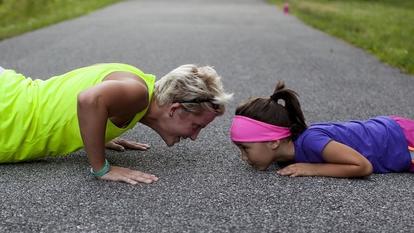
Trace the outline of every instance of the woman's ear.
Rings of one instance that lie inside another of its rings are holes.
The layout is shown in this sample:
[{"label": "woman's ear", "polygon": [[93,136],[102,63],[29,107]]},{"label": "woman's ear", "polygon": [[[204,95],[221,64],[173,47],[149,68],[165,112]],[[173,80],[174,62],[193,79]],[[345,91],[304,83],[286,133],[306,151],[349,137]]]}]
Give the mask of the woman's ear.
[{"label": "woman's ear", "polygon": [[177,109],[178,110],[180,107],[181,109],[181,104],[179,103],[174,103],[170,105],[169,110],[169,117],[173,117],[173,116]]}]

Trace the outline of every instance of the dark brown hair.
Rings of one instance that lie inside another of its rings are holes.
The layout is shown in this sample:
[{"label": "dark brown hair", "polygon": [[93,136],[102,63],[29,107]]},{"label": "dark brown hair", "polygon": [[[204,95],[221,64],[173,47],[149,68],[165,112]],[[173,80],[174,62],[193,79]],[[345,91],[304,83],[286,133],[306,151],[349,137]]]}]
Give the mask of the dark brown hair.
[{"label": "dark brown hair", "polygon": [[278,81],[274,92],[271,97],[265,98],[260,97],[258,98],[254,98],[245,103],[241,104],[236,110],[235,114],[248,117],[260,121],[278,126],[289,127],[292,134],[292,139],[295,140],[307,127],[303,113],[300,106],[297,93],[290,89],[285,88],[285,85],[283,81]]}]

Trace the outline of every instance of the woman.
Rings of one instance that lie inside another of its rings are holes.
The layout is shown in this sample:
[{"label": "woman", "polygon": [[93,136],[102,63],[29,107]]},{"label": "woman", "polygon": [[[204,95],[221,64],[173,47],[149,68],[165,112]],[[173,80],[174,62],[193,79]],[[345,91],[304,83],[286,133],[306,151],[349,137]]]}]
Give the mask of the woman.
[{"label": "woman", "polygon": [[112,149],[121,149],[125,148],[146,150],[148,145],[117,139],[117,137],[140,122],[155,130],[170,147],[183,138],[195,140],[200,131],[218,116],[224,113],[226,103],[232,96],[224,92],[220,78],[213,68],[207,66],[183,65],[172,71],[155,83],[155,77],[127,64],[109,63],[111,64],[99,64],[78,69],[46,80],[32,80],[12,70],[0,69],[0,130],[0,161],[6,163],[32,160],[44,157],[68,154],[84,147],[91,166],[91,172],[95,177],[106,180],[121,181],[133,184],[140,182],[151,183],[157,180],[156,176],[122,167],[110,166],[105,157],[105,146]]}]

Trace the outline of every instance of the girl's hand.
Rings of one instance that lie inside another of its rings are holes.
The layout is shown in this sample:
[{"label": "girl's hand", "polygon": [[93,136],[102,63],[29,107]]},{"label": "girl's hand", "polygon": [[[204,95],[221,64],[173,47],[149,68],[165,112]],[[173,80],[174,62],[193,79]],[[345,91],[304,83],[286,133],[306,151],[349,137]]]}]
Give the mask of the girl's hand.
[{"label": "girl's hand", "polygon": [[159,178],[154,175],[131,169],[117,166],[111,166],[110,172],[99,178],[103,180],[115,181],[119,181],[134,185],[138,184],[138,182],[150,184],[158,180],[158,179]]},{"label": "girl's hand", "polygon": [[332,140],[325,147],[322,153],[325,163],[296,163],[279,170],[277,173],[281,175],[293,177],[302,176],[315,176],[338,177],[348,178],[351,177],[362,177],[370,175],[373,170],[371,163],[362,155],[360,153],[348,146]]},{"label": "girl's hand", "polygon": [[138,150],[142,150],[144,151],[150,148],[151,147],[147,144],[144,144],[133,141],[127,140],[120,138],[116,138],[107,143],[105,145],[106,148],[118,151],[124,151],[127,149]]},{"label": "girl's hand", "polygon": [[281,175],[293,177],[302,176],[316,176],[339,177],[347,178],[352,177],[360,177],[369,176],[373,171],[372,164],[363,156],[361,154],[350,147],[332,140],[325,147],[322,153],[325,163],[298,163],[292,164],[284,168],[280,169],[277,173]]},{"label": "girl's hand", "polygon": [[296,163],[287,166],[277,171],[278,174],[280,175],[293,177],[304,176],[316,176],[317,174],[317,169],[318,165],[317,164],[303,163]]}]

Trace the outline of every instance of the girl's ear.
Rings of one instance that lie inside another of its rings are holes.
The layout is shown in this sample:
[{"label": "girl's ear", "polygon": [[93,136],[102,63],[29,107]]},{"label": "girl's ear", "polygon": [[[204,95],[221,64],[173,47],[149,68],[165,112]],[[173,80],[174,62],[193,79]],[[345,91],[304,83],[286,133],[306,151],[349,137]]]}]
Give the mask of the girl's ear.
[{"label": "girl's ear", "polygon": [[281,140],[274,140],[276,141],[272,141],[268,142],[270,147],[272,150],[276,150],[280,145],[281,144]]}]

